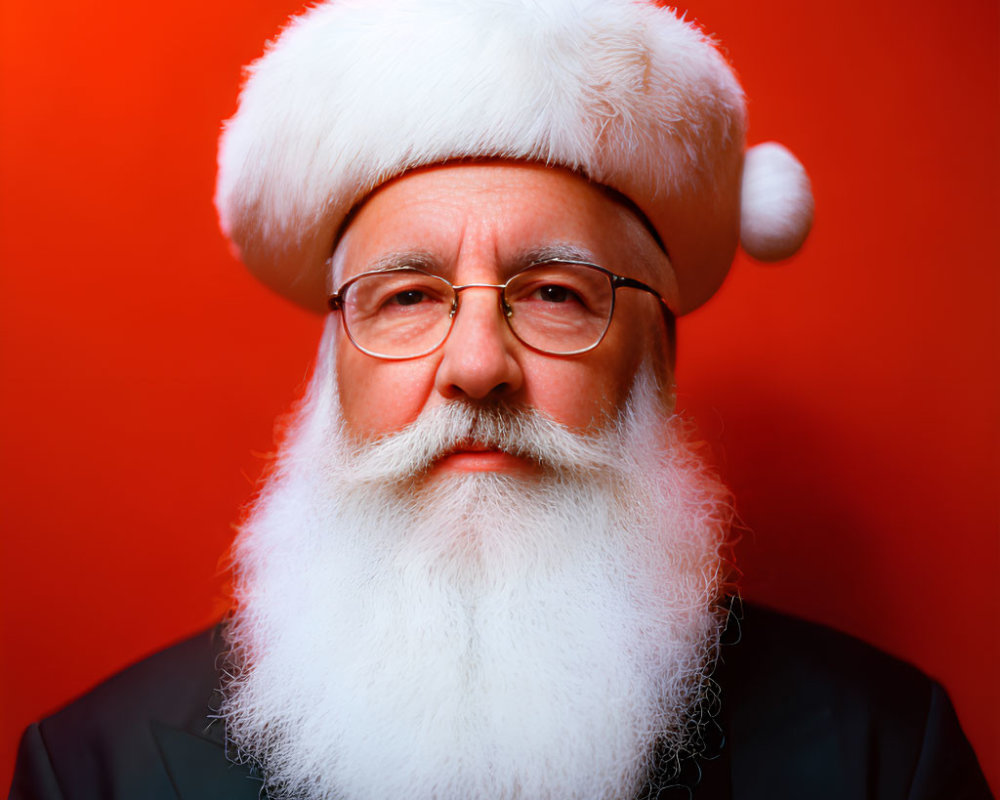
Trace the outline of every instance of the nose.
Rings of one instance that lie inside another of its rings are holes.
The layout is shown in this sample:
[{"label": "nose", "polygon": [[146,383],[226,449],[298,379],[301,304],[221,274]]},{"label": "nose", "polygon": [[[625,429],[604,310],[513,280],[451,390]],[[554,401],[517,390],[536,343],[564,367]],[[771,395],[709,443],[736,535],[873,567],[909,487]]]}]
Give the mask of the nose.
[{"label": "nose", "polygon": [[435,377],[435,387],[439,394],[449,399],[466,398],[476,400],[501,399],[519,391],[523,382],[522,368],[516,356],[519,344],[502,317],[497,288],[478,285],[463,289],[459,296],[459,308],[450,333],[443,346],[443,353]]}]

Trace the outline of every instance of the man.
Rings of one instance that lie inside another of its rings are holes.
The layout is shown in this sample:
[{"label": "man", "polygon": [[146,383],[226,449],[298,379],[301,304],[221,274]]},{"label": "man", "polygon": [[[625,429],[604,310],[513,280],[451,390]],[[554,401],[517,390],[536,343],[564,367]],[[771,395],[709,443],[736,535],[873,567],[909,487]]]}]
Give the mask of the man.
[{"label": "man", "polygon": [[720,286],[738,243],[762,260],[794,254],[808,232],[812,206],[805,172],[785,149],[773,144],[744,152],[744,101],[731,70],[705,36],[664,9],[640,2],[339,2],[315,7],[294,22],[253,70],[222,140],[217,201],[224,229],[247,265],[267,283],[306,306],[330,311],[309,391],[271,478],[236,543],[236,610],[220,628],[132,668],[25,734],[12,797],[233,797],[310,798],[896,797],[987,797],[989,793],[942,689],[911,669],[841,637],[729,601],[724,558],[729,500],[673,419],[674,317],[700,305]]}]

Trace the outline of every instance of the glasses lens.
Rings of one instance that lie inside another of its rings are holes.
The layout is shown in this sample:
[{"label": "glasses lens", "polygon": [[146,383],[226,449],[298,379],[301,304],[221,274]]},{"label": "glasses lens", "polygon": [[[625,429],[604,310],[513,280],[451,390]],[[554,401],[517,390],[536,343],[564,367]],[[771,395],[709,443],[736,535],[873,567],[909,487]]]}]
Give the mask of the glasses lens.
[{"label": "glasses lens", "polygon": [[508,321],[515,334],[526,344],[536,349],[555,354],[570,354],[587,350],[599,342],[607,329],[613,308],[613,291],[610,279],[603,271],[580,265],[564,264],[545,264],[530,268],[516,275],[507,285],[505,299],[510,311]]},{"label": "glasses lens", "polygon": [[450,328],[454,293],[448,281],[416,270],[393,270],[361,276],[345,292],[343,307],[344,319],[349,335],[357,346],[373,355],[391,358],[408,358],[429,352],[442,343]]}]

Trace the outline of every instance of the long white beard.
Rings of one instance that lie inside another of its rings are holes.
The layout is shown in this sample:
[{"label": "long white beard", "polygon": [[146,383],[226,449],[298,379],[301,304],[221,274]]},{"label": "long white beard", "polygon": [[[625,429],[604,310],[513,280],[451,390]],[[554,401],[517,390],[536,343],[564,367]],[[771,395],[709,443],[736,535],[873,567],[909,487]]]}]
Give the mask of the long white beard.
[{"label": "long white beard", "polygon": [[[633,796],[649,770],[655,747],[677,759],[693,748],[694,710],[710,682],[705,675],[718,639],[722,547],[728,524],[728,496],[661,411],[650,380],[638,379],[625,412],[597,435],[574,434],[532,412],[502,410],[492,414],[457,403],[376,444],[351,445],[342,432],[332,368],[332,331],[328,327],[309,394],[270,482],[239,535],[235,548],[237,609],[227,632],[235,674],[224,690],[222,713],[235,754],[261,765],[271,798],[374,800],[391,797],[446,800],[606,800]],[[529,478],[477,472],[426,483],[424,473],[437,454],[470,439],[495,443],[538,460],[540,473]]]}]

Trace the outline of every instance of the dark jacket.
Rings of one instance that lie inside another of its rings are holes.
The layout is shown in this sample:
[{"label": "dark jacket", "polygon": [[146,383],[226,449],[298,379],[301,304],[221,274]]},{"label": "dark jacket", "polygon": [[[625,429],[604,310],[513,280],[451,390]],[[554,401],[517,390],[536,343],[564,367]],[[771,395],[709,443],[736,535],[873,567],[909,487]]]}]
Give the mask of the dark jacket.
[{"label": "dark jacket", "polygon": [[[640,796],[658,800],[693,797],[697,800],[826,800],[865,799],[954,800],[992,797],[943,687],[911,667],[843,634],[750,605],[731,615],[715,676],[722,689],[722,702],[707,756],[685,764],[679,781],[656,774]],[[226,760],[222,723],[209,716],[217,704],[219,636],[213,629],[161,652],[120,673],[53,716],[30,726],[22,738],[10,800],[256,800],[262,785],[249,769]]]}]

